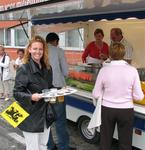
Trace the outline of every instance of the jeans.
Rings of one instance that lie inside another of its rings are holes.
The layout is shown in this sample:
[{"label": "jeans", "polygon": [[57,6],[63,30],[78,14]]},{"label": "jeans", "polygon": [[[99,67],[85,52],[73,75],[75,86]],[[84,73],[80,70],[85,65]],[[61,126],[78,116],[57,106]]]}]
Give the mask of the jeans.
[{"label": "jeans", "polygon": [[[57,119],[55,123],[55,127],[57,138],[58,143],[57,146],[59,150],[69,150],[69,137],[67,129],[66,113],[66,106],[65,102],[62,102],[54,104],[54,107],[57,115]],[[49,139],[47,145],[49,150],[52,150],[54,148],[55,144],[53,140],[52,133],[50,133]]]}]

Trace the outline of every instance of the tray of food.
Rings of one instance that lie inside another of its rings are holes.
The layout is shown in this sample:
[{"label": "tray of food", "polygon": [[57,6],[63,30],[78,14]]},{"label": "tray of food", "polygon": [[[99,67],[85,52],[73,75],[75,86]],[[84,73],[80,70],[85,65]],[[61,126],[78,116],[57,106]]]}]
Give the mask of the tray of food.
[{"label": "tray of food", "polygon": [[77,93],[77,89],[76,89],[69,87],[64,87],[66,88],[56,89],[58,88],[46,89],[42,90],[42,95],[43,93],[42,97],[45,98],[51,98],[56,97],[63,96],[75,93],[76,91]]}]

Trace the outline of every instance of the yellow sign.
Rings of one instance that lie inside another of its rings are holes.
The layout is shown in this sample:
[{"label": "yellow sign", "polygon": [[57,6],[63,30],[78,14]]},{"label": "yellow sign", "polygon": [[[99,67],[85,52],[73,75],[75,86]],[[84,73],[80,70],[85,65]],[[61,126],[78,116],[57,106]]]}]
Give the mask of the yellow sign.
[{"label": "yellow sign", "polygon": [[2,117],[15,128],[16,127],[28,117],[29,115],[17,102],[13,102],[9,107],[4,110],[1,114]]}]

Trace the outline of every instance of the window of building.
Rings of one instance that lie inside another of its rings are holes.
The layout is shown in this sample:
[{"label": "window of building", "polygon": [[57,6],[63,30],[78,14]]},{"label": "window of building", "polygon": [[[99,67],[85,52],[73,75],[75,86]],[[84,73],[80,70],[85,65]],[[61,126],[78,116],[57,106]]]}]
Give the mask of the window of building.
[{"label": "window of building", "polygon": [[64,48],[65,46],[65,48],[68,47],[72,49],[76,49],[80,50],[83,49],[84,41],[84,29],[82,28],[78,29],[76,29],[60,33],[59,35],[60,39],[59,45]]},{"label": "window of building", "polygon": [[[26,46],[28,41],[28,39],[22,27],[23,26],[19,26],[14,29],[15,31],[15,35],[14,33],[15,37],[15,39],[14,37],[15,41],[15,46]],[[27,34],[28,32],[28,30],[27,25],[24,25],[24,29],[25,27]]]},{"label": "window of building", "polygon": [[5,45],[7,46],[11,46],[11,29],[5,29]]},{"label": "window of building", "polygon": [[4,44],[4,29],[0,29],[0,44]]},{"label": "window of building", "polygon": [[[63,48],[65,50],[83,50],[84,42],[84,28],[78,28],[80,29],[75,29],[59,33],[58,36],[59,34],[59,46]],[[39,30],[36,34],[40,35],[41,36],[45,39],[47,35],[50,32],[41,32],[43,31],[39,32]]]}]

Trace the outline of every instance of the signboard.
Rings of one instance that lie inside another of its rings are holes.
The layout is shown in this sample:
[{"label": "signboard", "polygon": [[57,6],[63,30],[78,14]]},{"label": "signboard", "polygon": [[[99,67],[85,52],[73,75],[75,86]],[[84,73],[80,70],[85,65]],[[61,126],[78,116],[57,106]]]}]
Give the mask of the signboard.
[{"label": "signboard", "polygon": [[16,102],[13,102],[12,104],[1,113],[1,116],[10,124],[15,128],[16,127],[30,115]]},{"label": "signboard", "polygon": [[0,5],[0,11],[4,11],[17,8],[31,5],[40,3],[45,2],[50,0],[18,0],[14,2],[10,2],[8,3],[2,2],[4,3]]}]

